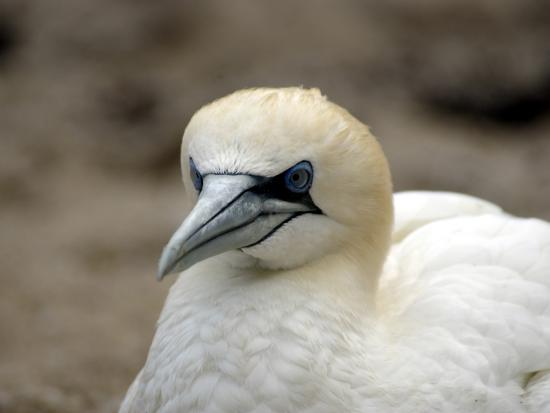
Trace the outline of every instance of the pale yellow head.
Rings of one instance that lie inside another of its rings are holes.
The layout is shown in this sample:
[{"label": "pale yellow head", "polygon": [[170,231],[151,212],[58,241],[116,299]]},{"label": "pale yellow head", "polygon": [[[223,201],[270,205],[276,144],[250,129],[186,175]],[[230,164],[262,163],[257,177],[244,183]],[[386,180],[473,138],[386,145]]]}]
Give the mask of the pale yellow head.
[{"label": "pale yellow head", "polygon": [[[342,108],[329,101],[316,89],[289,88],[275,89],[262,88],[238,91],[202,107],[192,118],[184,133],[181,159],[184,184],[188,195],[196,203],[198,193],[194,187],[189,171],[191,158],[207,184],[213,187],[212,179],[225,176],[229,180],[234,176],[275,177],[302,161],[308,161],[313,169],[313,175],[308,194],[320,213],[301,213],[276,228],[260,242],[256,242],[252,246],[235,244],[236,250],[256,258],[259,266],[270,268],[291,268],[301,266],[327,254],[344,253],[360,260],[366,257],[381,260],[375,266],[380,266],[389,245],[393,215],[391,179],[386,159],[377,141],[366,126]],[[195,209],[204,210],[214,201],[201,192]],[[192,229],[181,229],[174,237],[181,243]],[[187,252],[172,247],[170,261]],[[233,198],[220,201],[219,207],[232,201]],[[205,223],[207,218],[201,217],[193,220]]]},{"label": "pale yellow head", "polygon": [[322,255],[344,250],[349,254],[363,255],[366,247],[384,255],[389,243],[392,220],[392,188],[387,162],[378,143],[366,126],[340,107],[329,101],[316,89],[289,88],[277,89],[262,88],[239,91],[204,106],[193,116],[183,136],[182,151],[182,163],[183,177],[188,196],[195,200],[197,194],[189,175],[189,158],[193,161],[201,175],[250,175],[264,177],[272,177],[282,173],[301,161],[309,161],[313,169],[313,180],[308,194],[323,214],[303,214],[286,223],[262,242],[249,248],[238,249],[259,259],[259,265],[274,268],[287,268],[302,265]]}]

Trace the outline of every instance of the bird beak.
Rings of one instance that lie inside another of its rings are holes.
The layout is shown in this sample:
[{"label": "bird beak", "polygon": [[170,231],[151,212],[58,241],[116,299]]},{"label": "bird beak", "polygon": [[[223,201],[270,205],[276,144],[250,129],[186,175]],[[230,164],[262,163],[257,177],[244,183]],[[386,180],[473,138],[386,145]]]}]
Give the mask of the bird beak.
[{"label": "bird beak", "polygon": [[313,206],[297,202],[289,202],[270,197],[254,189],[268,178],[246,175],[217,175],[209,174],[204,177],[202,189],[196,205],[172,237],[162,253],[157,276],[158,280],[171,273],[185,270],[200,261],[223,252],[253,245],[262,241],[286,222],[298,215],[314,211]]}]

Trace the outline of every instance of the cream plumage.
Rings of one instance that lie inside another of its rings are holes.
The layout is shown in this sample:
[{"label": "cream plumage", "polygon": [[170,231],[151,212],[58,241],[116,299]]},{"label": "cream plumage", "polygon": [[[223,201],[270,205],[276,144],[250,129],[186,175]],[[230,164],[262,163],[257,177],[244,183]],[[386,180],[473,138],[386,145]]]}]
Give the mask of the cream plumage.
[{"label": "cream plumage", "polygon": [[240,91],[206,106],[193,117],[184,134],[182,152],[184,183],[195,206],[162,254],[159,276],[185,268],[170,291],[145,365],[130,388],[120,412],[255,412],[499,412],[550,413],[550,225],[540,220],[515,218],[483,200],[451,193],[413,192],[392,195],[390,174],[383,153],[366,126],[313,90],[289,88]]}]

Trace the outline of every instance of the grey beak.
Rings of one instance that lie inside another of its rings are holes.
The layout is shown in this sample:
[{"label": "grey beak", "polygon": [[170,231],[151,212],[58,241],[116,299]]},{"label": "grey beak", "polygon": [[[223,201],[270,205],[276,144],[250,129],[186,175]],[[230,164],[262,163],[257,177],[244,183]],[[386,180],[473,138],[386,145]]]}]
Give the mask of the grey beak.
[{"label": "grey beak", "polygon": [[262,194],[253,192],[253,188],[262,183],[264,178],[247,175],[211,175],[205,175],[201,193],[195,206],[165,247],[161,257],[157,276],[158,280],[173,272],[182,271],[207,258],[224,252],[249,246],[261,241],[286,222],[298,215],[312,210],[311,206],[269,198]]}]

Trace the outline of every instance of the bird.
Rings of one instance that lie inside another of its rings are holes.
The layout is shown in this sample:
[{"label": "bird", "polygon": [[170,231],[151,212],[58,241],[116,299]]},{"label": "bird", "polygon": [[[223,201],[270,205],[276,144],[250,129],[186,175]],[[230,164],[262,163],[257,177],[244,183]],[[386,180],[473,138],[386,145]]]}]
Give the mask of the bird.
[{"label": "bird", "polygon": [[286,413],[290,412],[321,413],[345,412],[412,413],[441,412],[550,413],[550,224],[540,219],[515,217],[494,204],[469,195],[449,192],[411,191],[394,193],[387,159],[369,127],[315,89],[288,87],[243,89],[205,105],[192,116],[183,135],[181,153],[183,182],[189,213],[161,254],[158,279],[179,272],[162,310],[145,364],[128,390],[120,409],[120,413]]}]

